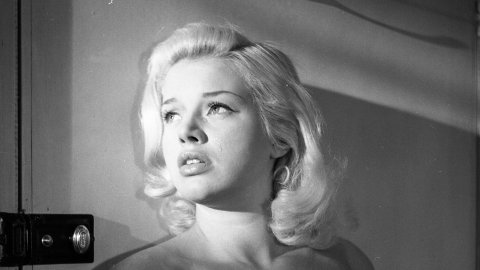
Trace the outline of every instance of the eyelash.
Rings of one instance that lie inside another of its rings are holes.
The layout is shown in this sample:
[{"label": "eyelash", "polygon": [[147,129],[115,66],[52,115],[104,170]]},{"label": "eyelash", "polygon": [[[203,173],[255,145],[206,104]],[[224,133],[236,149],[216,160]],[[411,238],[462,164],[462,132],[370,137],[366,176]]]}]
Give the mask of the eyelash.
[{"label": "eyelash", "polygon": [[[237,112],[234,110],[229,106],[223,103],[218,102],[216,101],[212,101],[214,102],[209,102],[208,105],[207,105],[209,109],[208,110],[207,115],[211,115],[213,110],[218,110],[218,108],[223,108],[228,111],[225,113]],[[161,113],[162,119],[165,123],[168,123],[172,120],[171,117],[177,115],[179,114],[173,111],[166,111],[166,112]]]},{"label": "eyelash", "polygon": [[176,115],[177,113],[170,111],[166,111],[168,112],[164,112],[160,115],[162,115],[162,118],[163,122],[167,123],[171,121],[170,117]]},{"label": "eyelash", "polygon": [[215,108],[223,108],[227,110],[229,112],[227,113],[234,112],[234,110],[232,108],[227,105],[226,104],[214,101],[209,103],[208,104],[209,109],[207,115],[211,114],[211,111]]}]

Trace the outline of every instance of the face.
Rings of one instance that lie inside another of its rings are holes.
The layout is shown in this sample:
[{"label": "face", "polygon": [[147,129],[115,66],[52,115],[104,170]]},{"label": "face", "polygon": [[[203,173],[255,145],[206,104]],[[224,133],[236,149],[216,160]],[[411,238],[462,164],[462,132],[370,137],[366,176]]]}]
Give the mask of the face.
[{"label": "face", "polygon": [[264,133],[256,108],[241,77],[226,65],[223,60],[213,59],[202,59],[200,60],[184,60],[174,65],[167,74],[162,89],[162,108],[163,126],[162,147],[167,169],[179,195],[188,200],[218,208],[238,209],[252,207],[256,204],[262,204],[270,197],[272,182],[271,172],[276,155],[270,141]]}]

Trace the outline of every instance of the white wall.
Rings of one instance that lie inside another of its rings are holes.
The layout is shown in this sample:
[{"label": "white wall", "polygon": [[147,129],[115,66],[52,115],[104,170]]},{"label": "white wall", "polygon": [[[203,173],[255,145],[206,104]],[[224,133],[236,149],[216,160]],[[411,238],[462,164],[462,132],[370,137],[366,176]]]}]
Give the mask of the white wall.
[{"label": "white wall", "polygon": [[[71,269],[105,269],[128,252],[167,236],[156,213],[159,204],[143,196],[139,134],[134,110],[144,75],[144,57],[153,43],[165,37],[174,29],[192,21],[222,22],[228,21],[238,25],[253,39],[274,41],[290,55],[299,68],[300,76],[322,108],[328,123],[327,139],[335,152],[347,157],[350,163],[346,186],[360,218],[360,228],[347,236],[365,251],[378,269],[473,269],[475,252],[475,172],[477,164],[475,153],[475,112],[473,0],[469,1],[329,0],[226,1],[216,0],[189,1],[117,0],[61,1],[32,1],[32,144],[31,212],[90,213],[95,216],[95,264],[67,266]],[[34,266],[35,269],[66,269],[65,265],[55,266]]]}]

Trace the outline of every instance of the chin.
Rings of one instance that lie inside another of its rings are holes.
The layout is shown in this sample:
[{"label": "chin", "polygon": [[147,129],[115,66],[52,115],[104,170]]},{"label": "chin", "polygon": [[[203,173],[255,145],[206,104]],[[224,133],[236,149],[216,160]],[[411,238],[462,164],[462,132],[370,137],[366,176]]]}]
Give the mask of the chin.
[{"label": "chin", "polygon": [[206,195],[195,193],[188,192],[182,191],[178,191],[178,194],[180,198],[190,201],[194,203],[199,203],[201,204],[207,201],[208,196]]},{"label": "chin", "polygon": [[192,202],[198,204],[212,208],[219,209],[223,209],[229,206],[232,202],[229,195],[230,193],[226,191],[209,189],[201,188],[196,189],[190,188],[185,188],[179,190],[177,189],[179,197]]},{"label": "chin", "polygon": [[178,195],[183,199],[191,201],[195,203],[204,203],[208,201],[213,197],[215,197],[215,193],[212,189],[205,185],[201,185],[197,183],[193,183],[187,184],[184,183],[182,186],[178,186],[177,189]]}]

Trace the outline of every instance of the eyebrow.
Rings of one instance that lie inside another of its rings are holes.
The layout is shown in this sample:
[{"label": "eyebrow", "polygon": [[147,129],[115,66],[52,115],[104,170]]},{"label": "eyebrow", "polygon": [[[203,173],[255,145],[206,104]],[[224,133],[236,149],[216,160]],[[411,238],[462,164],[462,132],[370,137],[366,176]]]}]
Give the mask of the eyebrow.
[{"label": "eyebrow", "polygon": [[[245,98],[240,95],[237,94],[230,91],[224,90],[218,90],[220,91],[215,91],[203,93],[202,97],[213,97],[224,94],[228,94],[233,95],[239,98],[244,102],[246,102]],[[162,106],[178,101],[177,100],[176,98],[172,98],[165,100],[162,104]]]}]

